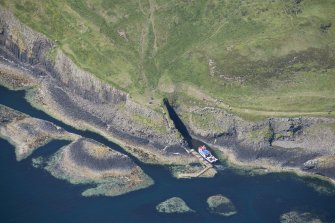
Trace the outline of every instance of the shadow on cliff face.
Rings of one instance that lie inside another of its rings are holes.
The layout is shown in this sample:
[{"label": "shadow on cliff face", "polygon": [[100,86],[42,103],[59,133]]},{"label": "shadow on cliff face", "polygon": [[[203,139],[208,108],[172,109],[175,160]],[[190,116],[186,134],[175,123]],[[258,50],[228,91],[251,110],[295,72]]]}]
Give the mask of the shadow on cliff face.
[{"label": "shadow on cliff face", "polygon": [[164,98],[163,100],[164,104],[168,110],[169,116],[174,123],[175,127],[180,133],[186,141],[190,147],[193,147],[192,140],[192,138],[188,131],[186,127],[175,111],[171,104],[169,102],[167,98]]}]

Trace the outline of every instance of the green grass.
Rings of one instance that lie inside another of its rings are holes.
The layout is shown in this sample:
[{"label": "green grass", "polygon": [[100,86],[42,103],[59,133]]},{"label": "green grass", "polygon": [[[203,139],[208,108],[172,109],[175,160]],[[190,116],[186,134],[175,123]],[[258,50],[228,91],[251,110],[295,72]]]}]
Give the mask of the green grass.
[{"label": "green grass", "polygon": [[335,134],[335,123],[329,123],[325,124],[318,124],[313,126],[312,128],[314,129],[311,129],[317,132],[325,131],[325,129],[329,129],[330,130]]},{"label": "green grass", "polygon": [[161,119],[157,120],[154,119],[143,115],[137,114],[132,114],[130,118],[136,123],[140,124],[141,125],[148,126],[154,128],[157,132],[162,133],[166,133],[167,131],[166,127],[165,127],[164,123],[162,123]]},{"label": "green grass", "polygon": [[[59,47],[81,67],[91,72],[99,78],[129,93],[141,102],[150,94],[156,97],[165,96],[165,88],[161,93],[160,88],[164,79],[169,80],[169,85],[174,86],[178,93],[183,93],[185,84],[195,86],[207,95],[221,100],[232,107],[232,112],[249,119],[271,116],[310,115],[327,115],[329,111],[335,111],[335,57],[334,53],[335,43],[335,2],[331,0],[316,1],[304,0],[300,3],[290,0],[273,1],[269,0],[228,0],[224,1],[212,0],[182,1],[144,0],[132,1],[110,0],[2,0],[0,3],[11,9],[19,19],[34,29],[43,33],[58,43]],[[209,59],[214,61],[214,74],[210,75]],[[333,24],[328,30],[321,30],[322,24]],[[118,35],[120,31],[126,32],[126,39]]]},{"label": "green grass", "polygon": [[261,129],[256,130],[249,133],[249,138],[253,140],[258,139],[265,140],[269,140],[272,136],[272,132],[269,126],[267,126]]},{"label": "green grass", "polygon": [[197,125],[202,129],[207,129],[213,131],[218,131],[222,130],[222,126],[220,129],[220,124],[218,123],[216,118],[214,114],[210,113],[206,114],[203,114],[191,113],[191,120]]}]

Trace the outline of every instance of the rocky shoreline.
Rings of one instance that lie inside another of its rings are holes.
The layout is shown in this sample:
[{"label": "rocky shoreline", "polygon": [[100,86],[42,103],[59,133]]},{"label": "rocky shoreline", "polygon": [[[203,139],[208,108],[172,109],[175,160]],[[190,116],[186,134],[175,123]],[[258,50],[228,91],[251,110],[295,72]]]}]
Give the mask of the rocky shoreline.
[{"label": "rocky shoreline", "polygon": [[[185,166],[200,162],[186,151],[187,144],[174,127],[170,125],[166,114],[137,103],[126,93],[112,87],[77,66],[58,48],[54,59],[48,58],[48,52],[55,49],[56,44],[22,24],[8,11],[0,8],[0,81],[2,85],[11,86],[12,90],[30,87],[28,99],[31,104],[70,125],[79,129],[88,129],[94,131],[119,144],[143,162],[167,165],[177,165]],[[306,117],[284,118],[270,118],[262,121],[250,122],[233,115],[220,108],[214,106],[200,107],[189,105],[179,105],[175,108],[191,135],[216,148],[233,163],[245,166],[260,166],[273,170],[291,170],[302,173],[313,174],[335,180],[335,120],[326,118],[310,118]]]}]

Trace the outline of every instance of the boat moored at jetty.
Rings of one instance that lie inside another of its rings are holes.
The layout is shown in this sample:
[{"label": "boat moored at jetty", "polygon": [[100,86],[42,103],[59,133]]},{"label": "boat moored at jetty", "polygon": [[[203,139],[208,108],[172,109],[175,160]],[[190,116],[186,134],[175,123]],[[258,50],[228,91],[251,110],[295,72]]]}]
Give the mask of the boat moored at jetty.
[{"label": "boat moored at jetty", "polygon": [[208,150],[207,149],[205,145],[201,145],[203,146],[199,146],[198,149],[199,154],[205,159],[209,162],[212,163],[216,162],[218,159],[212,155],[210,151]]}]

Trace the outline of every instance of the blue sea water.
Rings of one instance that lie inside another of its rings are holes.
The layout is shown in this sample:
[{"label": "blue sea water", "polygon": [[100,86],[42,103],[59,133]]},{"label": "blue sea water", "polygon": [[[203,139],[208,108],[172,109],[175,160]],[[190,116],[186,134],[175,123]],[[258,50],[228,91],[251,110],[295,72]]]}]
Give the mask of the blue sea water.
[{"label": "blue sea water", "polygon": [[[238,174],[230,168],[223,168],[216,177],[209,179],[185,179],[179,180],[172,177],[167,168],[160,166],[144,164],[132,157],[135,161],[155,182],[154,186],[116,197],[82,197],[81,192],[89,185],[73,185],[65,181],[56,179],[44,170],[33,168],[31,158],[39,156],[47,157],[69,142],[56,140],[40,148],[30,157],[20,162],[15,161],[14,147],[4,140],[0,139],[0,222],[53,222],[62,223],[83,222],[139,223],[158,222],[195,222],[214,222],[241,223],[247,222],[264,223],[272,223],[279,222],[280,215],[286,212],[295,210],[311,212],[326,222],[335,222],[335,194],[320,194],[307,184],[311,183],[318,184],[331,188],[327,183],[315,179],[298,177],[293,174],[281,173],[274,173],[265,175],[251,176]],[[124,152],[119,146],[92,132],[76,130],[51,117],[46,114],[31,107],[25,100],[23,91],[11,91],[0,86],[0,103],[35,117],[50,121],[61,126],[67,130],[96,140],[118,151]],[[231,199],[238,211],[236,215],[229,217],[224,217],[211,214],[206,207],[206,197],[221,193]],[[185,214],[162,214],[156,212],[155,205],[173,196],[181,197],[197,213]]]}]

